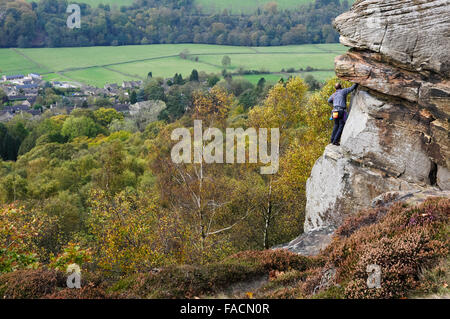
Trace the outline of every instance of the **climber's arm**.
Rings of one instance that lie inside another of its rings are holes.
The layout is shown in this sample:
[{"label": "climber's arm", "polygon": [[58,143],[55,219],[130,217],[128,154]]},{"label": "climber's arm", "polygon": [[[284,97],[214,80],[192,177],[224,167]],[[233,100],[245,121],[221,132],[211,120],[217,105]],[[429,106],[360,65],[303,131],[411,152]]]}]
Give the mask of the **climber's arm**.
[{"label": "climber's arm", "polygon": [[346,88],[342,90],[345,92],[342,92],[346,95],[350,93],[356,89],[358,85],[358,83],[353,84],[350,88]]},{"label": "climber's arm", "polygon": [[328,105],[329,103],[332,107],[333,105],[334,94],[332,94],[328,100]]}]

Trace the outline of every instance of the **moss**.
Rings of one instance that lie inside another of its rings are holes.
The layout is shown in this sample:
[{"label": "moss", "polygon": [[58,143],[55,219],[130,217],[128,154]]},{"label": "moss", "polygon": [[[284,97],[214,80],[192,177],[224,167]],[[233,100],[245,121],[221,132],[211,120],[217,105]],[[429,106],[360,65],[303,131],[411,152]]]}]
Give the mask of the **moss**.
[{"label": "moss", "polygon": [[136,276],[134,275],[132,276],[130,276],[123,278],[120,279],[111,286],[108,290],[110,292],[116,292],[121,293],[119,292],[124,292],[131,288],[134,283],[136,279]]},{"label": "moss", "polygon": [[343,287],[341,286],[334,286],[320,292],[313,296],[312,295],[312,299],[344,299],[345,297],[345,292]]}]

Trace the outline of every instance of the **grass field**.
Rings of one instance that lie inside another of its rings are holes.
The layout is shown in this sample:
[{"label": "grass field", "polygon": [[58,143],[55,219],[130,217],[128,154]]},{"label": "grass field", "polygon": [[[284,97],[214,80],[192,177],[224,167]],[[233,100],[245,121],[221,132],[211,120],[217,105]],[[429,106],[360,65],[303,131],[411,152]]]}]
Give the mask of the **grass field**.
[{"label": "grass field", "polygon": [[322,82],[327,80],[334,76],[334,72],[326,71],[310,71],[312,72],[290,73],[281,73],[261,74],[247,75],[239,76],[245,79],[254,84],[256,84],[261,78],[265,79],[267,83],[275,83],[281,79],[279,78],[287,79],[291,76],[297,76],[304,77],[309,74],[313,76],[317,80]]},{"label": "grass field", "polygon": [[289,9],[297,7],[304,4],[314,2],[314,0],[244,0],[246,1],[238,0],[195,0],[198,5],[202,7],[203,11],[208,13],[217,12],[221,12],[225,9],[229,10],[232,14],[249,13],[253,13],[259,8],[264,8],[265,5],[270,2],[277,2],[277,9]]},{"label": "grass field", "polygon": [[[95,8],[96,7],[100,4],[109,4],[111,7],[116,6],[120,9],[120,6],[126,6],[130,5],[135,1],[133,0],[68,0],[68,3],[79,3],[77,4],[84,3],[89,4],[90,6]],[[28,2],[38,2],[35,0],[25,0]]]},{"label": "grass field", "polygon": [[[291,9],[301,5],[314,2],[314,0],[241,0],[195,0],[196,5],[202,8],[202,11],[206,13],[211,13],[222,12],[226,9],[233,14],[252,14],[259,8],[263,9],[268,2],[276,2],[279,10]],[[96,7],[100,4],[108,4],[113,7],[127,6],[132,4],[135,0],[81,0],[77,1],[68,1],[68,3],[84,3],[88,4],[92,7]],[[354,0],[347,1],[351,4],[355,1]],[[29,2],[36,1],[34,0],[26,0]]]},{"label": "grass field", "polygon": [[[225,9],[234,14],[239,14],[243,13],[250,14],[255,12],[259,8],[264,8],[265,5],[270,2],[276,2],[278,9],[290,9],[306,3],[314,2],[314,0],[244,0],[246,1],[238,0],[195,0],[195,3],[202,8],[205,13],[210,13],[221,12]],[[72,0],[67,3],[84,3],[88,4],[92,7],[96,7],[100,4],[107,4],[118,7],[131,5],[135,0],[78,0],[80,1]],[[34,0],[27,0],[28,2],[32,2]]]},{"label": "grass field", "polygon": [[[221,62],[224,55],[229,55],[232,64],[227,68],[232,72],[241,67],[248,70],[265,70],[265,77],[267,81],[276,81],[281,77],[289,77],[288,73],[281,73],[282,69],[295,68],[295,70],[309,66],[319,70],[310,73],[320,80],[326,80],[334,75],[333,66],[334,57],[345,52],[346,48],[339,44],[301,45],[295,46],[263,47],[244,47],[192,44],[164,44],[160,45],[123,46],[113,47],[53,48],[29,49],[0,49],[0,75],[7,75],[33,72],[42,74],[45,79],[71,81],[95,85],[101,87],[106,83],[119,83],[124,80],[144,79],[150,70],[154,77],[169,77],[178,72],[187,77],[193,69],[210,73],[220,73],[223,68]],[[243,76],[253,82],[258,81],[261,75]],[[183,59],[180,56],[180,52],[188,52],[189,59]],[[198,61],[193,60],[198,57]]]}]

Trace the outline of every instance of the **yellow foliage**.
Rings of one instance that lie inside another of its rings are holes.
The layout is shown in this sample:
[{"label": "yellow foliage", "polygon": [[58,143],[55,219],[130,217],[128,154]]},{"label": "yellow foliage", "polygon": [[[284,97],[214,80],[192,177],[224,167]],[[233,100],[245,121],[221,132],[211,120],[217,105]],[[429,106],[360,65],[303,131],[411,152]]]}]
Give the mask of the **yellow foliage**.
[{"label": "yellow foliage", "polygon": [[206,121],[210,125],[216,122],[218,124],[225,120],[234,100],[234,96],[229,94],[223,89],[218,86],[214,86],[208,93],[198,91],[194,93],[194,109],[193,118]]},{"label": "yellow foliage", "polygon": [[[309,96],[307,102],[301,105],[293,99],[290,99],[292,105],[288,105],[289,100],[284,98],[284,109],[301,108],[300,118],[298,120],[302,127],[300,131],[290,135],[288,138],[284,137],[288,144],[285,151],[281,153],[279,174],[274,181],[274,190],[282,195],[280,195],[286,203],[292,209],[303,211],[306,203],[306,182],[310,174],[315,161],[321,156],[326,145],[329,143],[333,122],[329,120],[331,108],[327,101],[330,95],[335,91],[334,86],[339,80],[335,78],[327,82],[321,90],[316,92]],[[292,92],[304,92],[303,84],[299,81],[293,82],[300,88],[295,88],[291,80],[287,85]],[[348,87],[350,82],[342,83],[343,87]],[[267,100],[279,101],[272,96]],[[281,91],[280,85],[279,83],[277,92]]]},{"label": "yellow foliage", "polygon": [[51,117],[50,119],[56,123],[62,125],[64,122],[69,116],[70,115],[66,115],[62,114],[63,115],[56,115]]},{"label": "yellow foliage", "polygon": [[156,203],[156,199],[151,196],[138,197],[137,195],[122,192],[112,197],[101,191],[93,191],[90,198],[91,211],[89,225],[96,242],[94,257],[99,266],[108,271],[120,273],[128,273],[148,270],[158,266],[177,262],[168,246],[168,241],[172,242],[166,225],[174,223],[167,221],[167,217],[159,216]]},{"label": "yellow foliage", "polygon": [[250,126],[256,127],[277,128],[283,129],[297,127],[301,124],[302,116],[305,110],[306,94],[308,90],[307,84],[300,77],[295,77],[288,80],[287,84],[281,83],[277,83],[269,92],[263,106],[254,107],[249,113],[249,118]]},{"label": "yellow foliage", "polygon": [[48,229],[55,221],[55,220],[44,215],[31,211],[27,211],[22,207],[18,207],[14,204],[0,206],[0,273],[14,271],[23,268],[37,268],[39,265],[39,248],[36,242],[45,234]]},{"label": "yellow foliage", "polygon": [[114,140],[118,140],[125,141],[130,137],[132,136],[132,133],[131,133],[127,131],[118,131],[112,133],[108,136],[101,134],[98,135],[94,138],[89,139],[89,143],[88,144],[90,147],[95,146],[101,145],[102,143],[109,142]]}]

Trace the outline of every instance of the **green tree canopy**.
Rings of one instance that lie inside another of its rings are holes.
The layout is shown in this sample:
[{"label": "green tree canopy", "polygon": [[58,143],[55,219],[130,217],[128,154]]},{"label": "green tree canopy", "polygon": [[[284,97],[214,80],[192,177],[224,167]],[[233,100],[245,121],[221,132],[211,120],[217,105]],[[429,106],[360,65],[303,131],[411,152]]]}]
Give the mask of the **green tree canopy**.
[{"label": "green tree canopy", "polygon": [[105,108],[101,107],[101,108],[95,111],[94,110],[94,115],[96,122],[103,126],[107,126],[115,119],[116,119],[120,120],[124,118],[123,114],[119,112],[112,108]]},{"label": "green tree canopy", "polygon": [[90,118],[82,116],[83,117],[69,117],[64,123],[62,129],[62,135],[68,138],[71,140],[77,137],[84,136],[90,137],[94,137],[101,132],[101,127]]}]

